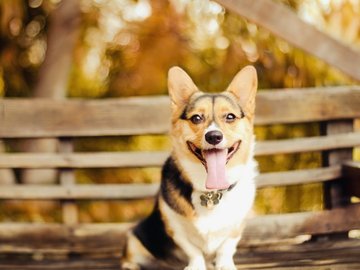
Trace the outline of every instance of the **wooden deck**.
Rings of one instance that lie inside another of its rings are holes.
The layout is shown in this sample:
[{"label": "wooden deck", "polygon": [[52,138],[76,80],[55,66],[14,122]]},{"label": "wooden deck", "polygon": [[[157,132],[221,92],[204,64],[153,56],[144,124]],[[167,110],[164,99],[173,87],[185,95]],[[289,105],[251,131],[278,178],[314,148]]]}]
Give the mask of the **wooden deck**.
[{"label": "wooden deck", "polygon": [[[315,219],[312,212],[305,213],[300,217],[298,213],[293,214],[256,217],[249,221],[242,240],[239,245],[235,258],[238,269],[302,269],[321,270],[360,269],[360,239],[348,238],[346,233],[341,233],[326,235],[326,231],[344,231],[341,220],[348,224],[348,228],[356,226],[359,209],[358,204],[347,209],[331,210],[328,216],[322,215]],[[10,224],[2,223],[0,227],[0,269],[4,270],[25,269],[23,270],[36,269],[81,269],[85,270],[100,269],[120,269],[122,250],[124,243],[124,233],[132,224],[82,224],[71,226],[65,226],[61,224]],[[317,236],[305,235],[305,231]],[[343,213],[348,213],[349,217],[344,217]],[[182,269],[180,266],[170,269]],[[337,222],[341,227],[336,229]],[[334,220],[334,216],[338,217],[338,221]],[[315,220],[315,224],[311,224],[311,220]],[[324,214],[324,210],[318,213]],[[304,219],[309,221],[304,223]]]},{"label": "wooden deck", "polygon": [[[333,270],[360,269],[360,240],[322,240],[295,245],[290,243],[244,247],[240,246],[234,260],[238,269],[266,269],[281,270],[279,269]],[[58,252],[54,248],[52,255],[45,255],[40,252],[31,255],[4,253],[0,256],[0,269],[7,270],[22,269],[26,270],[57,269],[65,269],[69,270],[74,269],[91,270],[95,269],[110,270],[120,269],[120,250],[112,246],[107,251],[101,250],[98,253],[95,249],[90,252],[65,254]]]}]

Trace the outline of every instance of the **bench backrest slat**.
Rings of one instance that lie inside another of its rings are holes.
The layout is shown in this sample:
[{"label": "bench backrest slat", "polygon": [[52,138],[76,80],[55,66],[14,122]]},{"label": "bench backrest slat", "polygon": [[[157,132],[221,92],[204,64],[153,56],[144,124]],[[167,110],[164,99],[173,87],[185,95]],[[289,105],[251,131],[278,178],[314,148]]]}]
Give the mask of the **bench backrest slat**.
[{"label": "bench backrest slat", "polygon": [[[169,151],[153,151],[149,152],[107,152],[65,153],[0,153],[0,168],[69,168],[108,168],[131,167],[157,167],[163,164],[169,154]],[[356,146],[360,146],[360,132],[351,132],[347,133],[325,136],[267,141],[263,141],[257,142],[255,150],[256,156],[293,153],[315,151],[329,150],[345,148],[351,148]]]},{"label": "bench backrest slat", "polygon": [[[37,99],[6,99],[0,100],[0,138],[60,137],[85,136],[105,136],[151,134],[163,134],[167,132],[169,127],[170,110],[168,97],[161,96],[159,97],[148,97],[94,100],[59,100]],[[260,91],[257,97],[256,124],[261,125],[283,123],[293,123],[319,121],[360,117],[360,88],[350,87],[337,87],[322,89],[303,89]]]},{"label": "bench backrest slat", "polygon": [[[62,200],[85,199],[100,199],[104,200],[121,199],[132,199],[150,197],[154,196],[158,189],[158,184],[104,184],[88,185],[83,184],[79,185],[62,186],[58,185],[43,186],[33,185],[5,185],[0,188],[0,199],[39,199]],[[333,167],[324,168],[300,170],[280,172],[264,173],[258,176],[256,180],[257,187],[261,188],[269,186],[281,186],[302,184],[306,183],[323,182],[339,178],[341,174],[341,166],[331,166]]]},{"label": "bench backrest slat", "polygon": [[[65,227],[59,224],[53,224],[39,223],[35,224],[11,223],[0,223],[0,242],[5,243],[7,250],[16,250],[15,247],[19,247],[17,243],[21,244],[21,251],[32,251],[34,247],[33,243],[36,242],[36,246],[43,252],[49,251],[52,255],[57,250],[63,252],[60,254],[68,254],[82,252],[98,256],[104,252],[113,252],[118,253],[124,235],[124,231],[128,230],[132,225],[127,223],[123,224],[115,223],[99,224],[78,224]],[[318,235],[322,235],[333,232],[342,232],[357,229],[360,225],[360,205],[351,205],[344,208],[336,209],[329,211],[295,213],[276,215],[267,215],[249,220],[240,243],[240,248],[248,245],[253,246],[257,244],[270,244],[281,239],[285,239],[285,243],[290,244],[289,239],[296,236],[313,234]],[[334,248],[337,244],[318,241],[319,248],[329,247]],[[297,252],[304,252],[309,248],[308,245],[296,245]],[[353,251],[358,253],[358,247],[355,241]],[[270,253],[264,253],[264,256],[270,256],[274,254]],[[343,243],[340,240],[338,244],[340,248]],[[44,237],[44,235],[51,235],[51,237]],[[284,246],[287,250],[291,246]],[[347,269],[340,266],[338,269]],[[13,244],[15,249],[10,249]],[[11,243],[9,239],[13,240]]]}]

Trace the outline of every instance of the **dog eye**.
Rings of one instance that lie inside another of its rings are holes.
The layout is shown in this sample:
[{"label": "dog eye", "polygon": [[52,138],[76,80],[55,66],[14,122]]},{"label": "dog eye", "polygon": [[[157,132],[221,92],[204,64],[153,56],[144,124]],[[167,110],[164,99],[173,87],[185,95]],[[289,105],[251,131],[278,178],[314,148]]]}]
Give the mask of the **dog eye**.
[{"label": "dog eye", "polygon": [[197,115],[193,115],[190,119],[193,124],[199,124],[203,121],[203,117],[202,116],[195,114]]},{"label": "dog eye", "polygon": [[226,122],[233,122],[236,118],[236,116],[234,114],[230,113],[228,114],[227,114],[225,118],[226,120]]}]

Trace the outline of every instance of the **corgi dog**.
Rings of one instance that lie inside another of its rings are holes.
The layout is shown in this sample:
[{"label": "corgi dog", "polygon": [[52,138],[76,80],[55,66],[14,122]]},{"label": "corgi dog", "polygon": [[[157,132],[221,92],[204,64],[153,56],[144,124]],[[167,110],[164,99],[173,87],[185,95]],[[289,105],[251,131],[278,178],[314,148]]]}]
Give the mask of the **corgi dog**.
[{"label": "corgi dog", "polygon": [[254,158],[254,148],[255,140],[253,130],[257,76],[255,68],[248,65],[238,73],[224,92],[213,94],[201,92],[186,72],[178,67],[170,68],[168,76],[168,87],[172,110],[170,135],[173,147],[170,156],[163,166],[160,188],[153,211],[149,216],[134,227],[128,234],[123,269],[175,269],[198,270],[214,269],[221,270],[236,270],[233,257],[255,197],[255,183],[254,179],[257,174],[257,164]]}]

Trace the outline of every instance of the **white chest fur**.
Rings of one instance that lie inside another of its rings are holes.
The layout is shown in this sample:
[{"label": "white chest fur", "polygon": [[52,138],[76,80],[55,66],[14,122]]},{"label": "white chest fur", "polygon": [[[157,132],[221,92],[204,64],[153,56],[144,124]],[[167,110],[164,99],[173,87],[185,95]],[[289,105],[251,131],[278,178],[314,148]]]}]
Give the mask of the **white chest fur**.
[{"label": "white chest fur", "polygon": [[251,161],[245,166],[243,165],[236,168],[231,173],[237,176],[239,180],[232,190],[224,192],[223,196],[219,203],[210,210],[201,204],[200,196],[204,193],[201,191],[194,191],[192,195],[192,202],[194,206],[196,215],[190,219],[178,214],[170,208],[164,201],[160,206],[167,217],[168,224],[174,235],[175,241],[180,238],[182,248],[196,247],[204,253],[209,255],[213,254],[224,241],[226,238],[234,237],[237,232],[240,239],[240,230],[247,215],[252,206],[255,195],[255,184],[254,179],[256,175],[256,161]]},{"label": "white chest fur", "polygon": [[213,253],[224,240],[237,233],[240,234],[240,230],[247,215],[252,206],[255,195],[255,185],[252,179],[244,179],[244,181],[240,180],[234,188],[230,191],[224,192],[221,201],[216,206],[211,209],[209,209],[202,205],[200,201],[201,192],[194,192],[192,196],[193,205],[194,205],[197,216],[192,222],[191,226],[193,226],[199,235],[199,239],[203,243],[196,243],[203,247],[205,253]]}]

